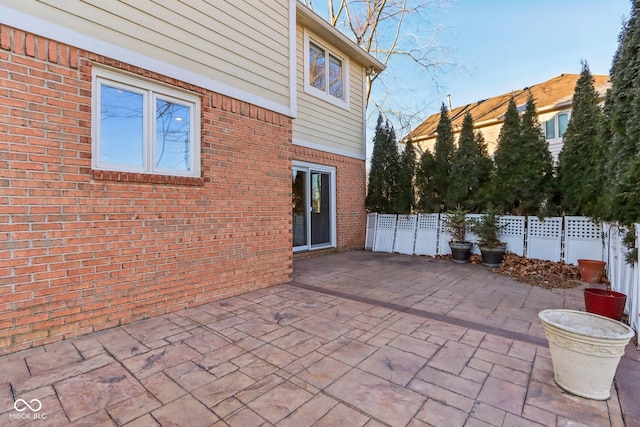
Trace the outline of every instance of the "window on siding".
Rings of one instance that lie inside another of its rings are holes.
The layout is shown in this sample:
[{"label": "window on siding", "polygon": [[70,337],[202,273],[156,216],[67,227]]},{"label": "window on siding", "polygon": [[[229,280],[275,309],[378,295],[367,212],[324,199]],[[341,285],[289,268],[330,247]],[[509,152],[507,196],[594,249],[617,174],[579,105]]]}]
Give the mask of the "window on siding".
[{"label": "window on siding", "polygon": [[346,109],[348,102],[347,96],[348,90],[347,71],[346,66],[347,62],[340,55],[319,43],[306,36],[306,54],[305,62],[307,65],[305,71],[305,91],[313,95],[340,106]]},{"label": "window on siding", "polygon": [[545,122],[545,135],[546,139],[562,138],[566,131],[569,119],[569,113],[561,113],[546,121]]},{"label": "window on siding", "polygon": [[329,58],[329,94],[341,100],[344,100],[343,81],[343,72],[342,61],[334,56],[330,55]]},{"label": "window on siding", "polygon": [[545,122],[546,135],[546,139],[554,139],[556,134],[555,131],[555,116],[554,118],[550,119]]},{"label": "window on siding", "polygon": [[310,85],[317,89],[324,91],[326,90],[325,61],[325,50],[310,42],[309,55],[310,60],[309,67]]},{"label": "window on siding", "polygon": [[565,114],[560,114],[557,116],[558,126],[558,136],[563,137],[566,131],[568,123],[568,114],[564,113]]},{"label": "window on siding", "polygon": [[94,115],[93,153],[92,164],[95,169],[179,176],[200,176],[200,155],[199,132],[200,99],[196,96],[147,81],[133,77],[96,69],[94,73],[93,91]]}]

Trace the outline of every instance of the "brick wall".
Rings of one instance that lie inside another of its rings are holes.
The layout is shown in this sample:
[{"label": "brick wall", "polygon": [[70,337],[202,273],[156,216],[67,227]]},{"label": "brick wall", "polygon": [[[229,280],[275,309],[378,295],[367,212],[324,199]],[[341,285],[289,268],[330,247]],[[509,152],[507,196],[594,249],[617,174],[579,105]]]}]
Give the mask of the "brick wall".
[{"label": "brick wall", "polygon": [[294,145],[293,152],[293,159],[307,162],[336,167],[336,217],[337,248],[341,249],[356,248],[364,248],[366,227],[366,211],[365,207],[366,185],[366,161]]},{"label": "brick wall", "polygon": [[[291,230],[291,118],[125,64],[5,26],[0,26],[0,251],[0,352],[8,353],[196,305],[290,280],[292,271]],[[202,95],[201,178],[178,178],[91,170],[91,63],[101,63],[196,92]]]}]

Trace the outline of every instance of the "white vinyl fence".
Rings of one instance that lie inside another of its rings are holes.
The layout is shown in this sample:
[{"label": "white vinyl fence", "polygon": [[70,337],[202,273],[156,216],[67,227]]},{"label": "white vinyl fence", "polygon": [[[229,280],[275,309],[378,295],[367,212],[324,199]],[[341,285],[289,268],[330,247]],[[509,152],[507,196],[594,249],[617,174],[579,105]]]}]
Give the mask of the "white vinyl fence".
[{"label": "white vinyl fence", "polygon": [[526,256],[529,258],[541,259],[553,261],[562,261],[562,217],[553,217],[542,220],[535,216],[529,216],[527,219]]},{"label": "white vinyl fence", "polygon": [[[586,217],[574,216],[545,218],[542,220],[534,216],[502,216],[499,221],[504,227],[499,236],[500,240],[507,243],[507,250],[520,256],[555,261],[563,261],[567,263],[577,265],[577,260],[581,258],[604,260],[603,228]],[[423,255],[446,255],[451,253],[447,242],[452,238],[444,226],[445,214],[438,213],[410,215],[382,214],[370,213],[367,218],[365,249],[382,252]],[[477,242],[477,237],[470,231],[467,236],[470,241]],[[468,214],[468,218],[480,218],[482,214]],[[479,253],[478,246],[474,244],[474,252]]]},{"label": "white vinyl fence", "polygon": [[[625,312],[628,316],[630,326],[637,331],[638,337],[638,349],[640,349],[640,269],[637,262],[630,264],[627,261],[627,255],[629,251],[623,243],[623,239],[627,231],[615,224],[604,224],[604,230],[605,250],[607,267],[606,270],[607,277],[611,285],[612,290],[623,293],[628,296],[625,308]],[[640,224],[635,224],[636,232],[636,236],[640,236]],[[636,239],[636,248],[640,248],[640,239]]]},{"label": "white vinyl fence", "polygon": [[[540,219],[534,216],[501,216],[500,221],[504,226],[499,236],[500,240],[507,243],[507,251],[530,258],[564,262],[568,264],[578,265],[577,259],[594,259],[607,262],[606,274],[613,290],[627,294],[627,303],[624,311],[628,315],[630,327],[640,331],[640,269],[636,263],[630,265],[626,260],[627,249],[622,240],[627,231],[614,224],[596,224],[587,217],[577,216],[555,217]],[[410,215],[380,214],[372,213],[367,216],[365,249],[382,252],[435,256],[451,253],[448,243],[451,237],[442,223],[446,215],[437,213]],[[477,237],[468,232],[468,240],[477,242]],[[636,224],[637,234],[640,237],[640,224]],[[470,214],[469,218],[476,218],[482,215]],[[473,252],[479,253],[476,244]],[[640,247],[640,239],[635,246]]]}]

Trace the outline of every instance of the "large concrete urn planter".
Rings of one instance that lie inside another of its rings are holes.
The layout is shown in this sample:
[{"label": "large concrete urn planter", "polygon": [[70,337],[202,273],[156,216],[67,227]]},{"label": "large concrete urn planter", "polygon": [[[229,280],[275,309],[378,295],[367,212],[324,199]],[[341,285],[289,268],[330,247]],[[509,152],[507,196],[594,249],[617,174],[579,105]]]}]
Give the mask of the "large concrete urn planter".
[{"label": "large concrete urn planter", "polygon": [[626,346],[635,333],[630,327],[620,322],[595,314],[572,310],[550,309],[539,313],[549,345],[556,384],[565,390],[578,396],[598,400],[607,400],[610,396],[610,390],[617,367]]}]

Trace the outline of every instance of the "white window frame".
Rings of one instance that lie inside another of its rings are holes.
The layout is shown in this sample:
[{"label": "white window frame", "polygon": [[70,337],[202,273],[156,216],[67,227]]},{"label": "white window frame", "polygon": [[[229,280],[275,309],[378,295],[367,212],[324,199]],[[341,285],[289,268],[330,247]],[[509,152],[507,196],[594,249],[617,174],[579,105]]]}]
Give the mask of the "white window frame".
[{"label": "white window frame", "polygon": [[[303,59],[304,63],[303,67],[304,71],[304,92],[344,109],[349,109],[349,61],[347,57],[341,54],[305,31],[304,34],[304,52]],[[321,90],[311,85],[311,77],[309,72],[310,54],[310,42],[325,50],[325,69],[327,86],[325,90]],[[343,86],[343,99],[337,98],[329,93],[329,80],[328,75],[330,66],[329,65],[331,55],[342,62]]]},{"label": "white window frame", "polygon": [[[200,131],[201,99],[198,95],[131,74],[102,68],[94,64],[92,72],[92,168],[96,170],[103,170],[173,176],[200,177],[201,171]],[[104,162],[100,157],[101,113],[101,88],[103,84],[143,95],[143,165],[138,167],[129,165]],[[189,150],[190,156],[188,170],[155,168],[155,129],[156,123],[154,114],[156,99],[164,100],[190,108]]]},{"label": "white window frame", "polygon": [[[562,111],[557,113],[553,116],[543,122],[545,137],[545,139],[550,140],[558,140],[558,139],[562,140],[564,135],[560,136],[559,127],[559,123],[558,116],[567,114],[567,125],[569,121],[571,116],[570,111]],[[555,136],[551,138],[547,136],[547,122],[551,121],[552,119],[553,121]],[[566,134],[566,129],[565,132]]]}]

